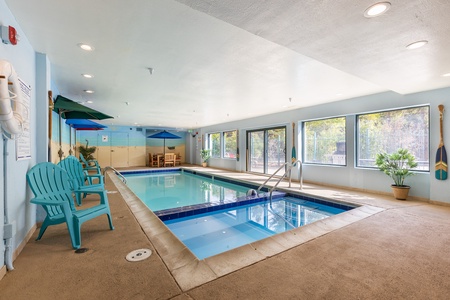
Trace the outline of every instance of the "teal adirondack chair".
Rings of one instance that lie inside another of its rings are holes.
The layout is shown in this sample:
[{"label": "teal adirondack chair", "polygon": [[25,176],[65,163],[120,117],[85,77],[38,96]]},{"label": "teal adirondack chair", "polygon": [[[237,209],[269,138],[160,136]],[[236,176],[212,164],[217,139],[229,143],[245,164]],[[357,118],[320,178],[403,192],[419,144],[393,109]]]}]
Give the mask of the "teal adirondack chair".
[{"label": "teal adirondack chair", "polygon": [[88,171],[95,171],[97,175],[98,174],[101,174],[101,170],[100,165],[99,165],[97,160],[86,160],[84,156],[80,152],[80,159],[82,163],[83,165],[84,163],[83,170],[90,172]]},{"label": "teal adirondack chair", "polygon": [[[83,169],[82,165],[79,161],[75,156],[69,156],[64,159],[57,164],[68,173],[69,178],[74,182],[72,187],[75,192],[81,189],[85,191],[83,194],[79,193],[76,193],[76,197],[77,205],[80,206],[83,198],[92,191],[99,191],[104,189],[103,175],[99,174],[89,174],[85,171]],[[92,178],[99,178],[99,183],[95,184],[92,184]]]},{"label": "teal adirondack chair", "polygon": [[[67,172],[55,164],[48,162],[44,162],[36,165],[27,172],[26,179],[36,198],[31,199],[31,203],[42,205],[47,214],[36,240],[40,240],[48,226],[64,223],[67,223],[68,230],[70,235],[72,246],[75,250],[81,247],[81,225],[85,222],[101,215],[106,214],[108,218],[110,229],[114,230],[106,190],[96,192],[101,196],[100,204],[86,209],[76,210],[75,208],[72,194],[73,192]],[[81,189],[75,193],[83,193],[86,192]]]}]

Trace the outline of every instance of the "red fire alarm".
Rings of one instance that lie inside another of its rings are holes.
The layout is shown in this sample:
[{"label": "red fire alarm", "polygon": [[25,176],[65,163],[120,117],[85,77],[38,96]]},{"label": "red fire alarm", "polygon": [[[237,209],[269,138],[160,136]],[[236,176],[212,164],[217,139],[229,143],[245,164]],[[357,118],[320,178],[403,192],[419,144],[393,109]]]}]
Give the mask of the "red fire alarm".
[{"label": "red fire alarm", "polygon": [[16,45],[17,43],[18,38],[17,37],[17,33],[15,28],[11,26],[1,26],[1,36],[3,43],[8,44]]}]

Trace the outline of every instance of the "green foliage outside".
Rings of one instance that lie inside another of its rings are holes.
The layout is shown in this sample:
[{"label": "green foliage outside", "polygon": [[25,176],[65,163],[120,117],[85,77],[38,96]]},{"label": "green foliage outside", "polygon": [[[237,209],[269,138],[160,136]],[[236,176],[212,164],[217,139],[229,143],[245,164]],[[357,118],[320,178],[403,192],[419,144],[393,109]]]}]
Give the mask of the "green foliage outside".
[{"label": "green foliage outside", "polygon": [[338,143],[345,143],[346,123],[345,117],[341,117],[335,118],[304,122],[305,144],[305,162],[314,163],[333,164],[333,160],[332,156],[337,150]]},{"label": "green foliage outside", "polygon": [[358,148],[357,152],[358,158],[357,166],[375,166],[375,158],[378,153],[383,152],[391,153],[400,148],[408,149],[416,158],[419,163],[419,169],[424,170],[429,170],[429,107],[420,107],[390,111],[368,114],[358,116]]},{"label": "green foliage outside", "polygon": [[211,156],[216,158],[220,158],[221,156],[220,147],[221,149],[220,140],[220,133],[214,133],[209,135],[210,137],[210,144]]},{"label": "green foliage outside", "polygon": [[412,176],[414,173],[409,170],[416,168],[418,164],[417,163],[414,156],[406,149],[398,149],[397,151],[390,154],[385,153],[387,152],[378,153],[376,157],[376,165],[380,170],[393,179],[395,186],[404,186],[404,182],[406,177]]},{"label": "green foliage outside", "polygon": [[233,131],[224,132],[224,157],[229,158],[236,158],[237,142],[237,131],[235,130]]}]

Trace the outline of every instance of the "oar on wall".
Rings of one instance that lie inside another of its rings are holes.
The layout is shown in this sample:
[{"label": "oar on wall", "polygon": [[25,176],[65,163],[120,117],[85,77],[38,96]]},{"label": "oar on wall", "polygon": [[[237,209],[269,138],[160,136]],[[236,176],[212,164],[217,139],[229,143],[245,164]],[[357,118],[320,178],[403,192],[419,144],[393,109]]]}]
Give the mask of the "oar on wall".
[{"label": "oar on wall", "polygon": [[293,163],[297,160],[296,156],[297,157],[296,153],[295,144],[295,124],[293,121],[292,126],[293,130],[292,143],[292,163]]},{"label": "oar on wall", "polygon": [[446,150],[444,145],[443,136],[443,120],[444,104],[443,106],[442,104],[438,106],[440,113],[440,141],[438,149],[436,154],[435,175],[436,179],[441,180],[446,180],[447,178],[447,173],[448,169],[447,162],[447,157]]}]

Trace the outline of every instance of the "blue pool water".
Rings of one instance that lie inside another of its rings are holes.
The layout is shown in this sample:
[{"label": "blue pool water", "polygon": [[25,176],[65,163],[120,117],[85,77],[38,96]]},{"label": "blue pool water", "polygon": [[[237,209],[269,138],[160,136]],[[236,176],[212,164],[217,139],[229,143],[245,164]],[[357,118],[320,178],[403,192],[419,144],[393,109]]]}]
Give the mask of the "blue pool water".
[{"label": "blue pool water", "polygon": [[274,201],[271,206],[268,201],[261,203],[256,203],[237,207],[232,209],[215,211],[208,213],[170,220],[164,222],[177,237],[200,259],[212,256],[265,238],[298,227],[314,222],[345,211],[344,209],[337,208],[292,197],[285,197]]},{"label": "blue pool water", "polygon": [[173,172],[161,172],[138,174],[125,174],[128,187],[153,211],[165,210],[178,207],[194,205],[205,203],[219,203],[227,201],[233,201],[239,197],[245,196],[249,188],[247,187],[222,181],[196,175],[186,172],[177,171]]},{"label": "blue pool water", "polygon": [[200,176],[188,171],[175,170],[168,172],[154,172],[134,174],[123,173],[126,177],[128,186],[169,228],[200,260],[243,245],[251,243],[282,232],[311,223],[354,208],[346,204],[334,203],[305,196],[275,192],[271,204],[263,194],[257,197],[245,195],[250,188],[257,189],[250,184],[232,183],[227,179],[217,180],[206,174]]}]

